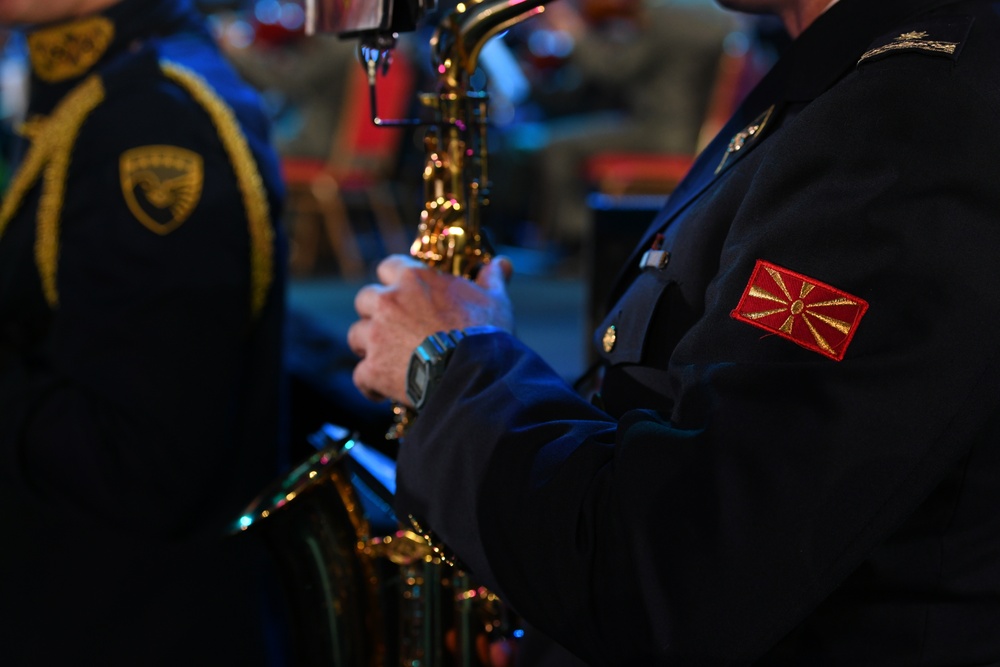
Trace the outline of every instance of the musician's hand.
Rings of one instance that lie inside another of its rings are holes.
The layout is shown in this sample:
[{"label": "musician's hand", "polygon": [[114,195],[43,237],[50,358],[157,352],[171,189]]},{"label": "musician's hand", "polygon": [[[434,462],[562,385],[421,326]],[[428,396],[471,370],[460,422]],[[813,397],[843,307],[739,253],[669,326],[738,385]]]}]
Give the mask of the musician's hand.
[{"label": "musician's hand", "polygon": [[497,257],[481,268],[475,282],[433,269],[406,255],[393,255],[382,261],[376,270],[380,284],[365,285],[356,295],[355,308],[360,318],[348,330],[348,345],[362,359],[355,367],[353,379],[360,391],[373,400],[387,398],[409,405],[405,395],[407,366],[412,352],[427,336],[439,331],[491,324],[511,332],[513,328],[512,308],[505,286],[513,270],[509,258]]}]

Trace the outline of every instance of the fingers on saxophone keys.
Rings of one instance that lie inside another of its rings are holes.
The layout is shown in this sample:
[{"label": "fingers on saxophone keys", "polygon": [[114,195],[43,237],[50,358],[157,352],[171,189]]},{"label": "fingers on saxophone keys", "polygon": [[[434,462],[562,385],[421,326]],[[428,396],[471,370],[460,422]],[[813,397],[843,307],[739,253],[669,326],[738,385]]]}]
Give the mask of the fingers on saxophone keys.
[{"label": "fingers on saxophone keys", "polygon": [[352,352],[358,356],[360,360],[354,367],[352,374],[352,381],[360,392],[367,398],[374,401],[379,401],[383,399],[383,395],[374,389],[378,379],[376,361],[367,357],[370,347],[373,323],[370,319],[363,319],[355,322],[349,327],[347,334],[347,343]]},{"label": "fingers on saxophone keys", "polygon": [[377,267],[376,273],[379,281],[386,285],[393,285],[398,283],[401,277],[407,270],[416,269],[424,269],[429,268],[418,260],[408,255],[394,254],[381,261]]},{"label": "fingers on saxophone keys", "polygon": [[370,318],[377,312],[380,301],[384,295],[390,288],[382,285],[374,284],[368,284],[359,289],[355,296],[354,305],[356,311],[361,318]]},{"label": "fingers on saxophone keys", "polygon": [[371,321],[368,319],[364,319],[354,322],[349,328],[347,334],[347,342],[349,347],[353,353],[362,359],[366,356],[367,344],[370,334]]}]

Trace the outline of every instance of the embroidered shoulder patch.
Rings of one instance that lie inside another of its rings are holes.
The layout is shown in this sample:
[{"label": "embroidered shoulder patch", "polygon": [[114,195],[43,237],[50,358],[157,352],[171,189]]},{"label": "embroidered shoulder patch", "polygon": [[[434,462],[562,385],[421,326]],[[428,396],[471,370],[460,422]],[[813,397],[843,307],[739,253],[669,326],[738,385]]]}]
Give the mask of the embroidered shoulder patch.
[{"label": "embroidered shoulder patch", "polygon": [[842,360],[862,318],[868,308],[867,302],[831,286],[759,259],[737,307],[731,314],[733,318],[790,340],[801,346],[838,361]]},{"label": "embroidered shoulder patch", "polygon": [[190,216],[201,197],[203,182],[203,162],[201,156],[189,150],[173,146],[153,145],[130,149],[120,156],[120,181],[125,200],[129,209],[144,226],[155,233],[165,235],[175,230]]},{"label": "embroidered shoulder patch", "polygon": [[972,17],[954,17],[905,26],[876,40],[858,61],[858,65],[891,54],[903,52],[916,52],[954,59],[958,58],[962,45],[967,37],[973,21]]}]

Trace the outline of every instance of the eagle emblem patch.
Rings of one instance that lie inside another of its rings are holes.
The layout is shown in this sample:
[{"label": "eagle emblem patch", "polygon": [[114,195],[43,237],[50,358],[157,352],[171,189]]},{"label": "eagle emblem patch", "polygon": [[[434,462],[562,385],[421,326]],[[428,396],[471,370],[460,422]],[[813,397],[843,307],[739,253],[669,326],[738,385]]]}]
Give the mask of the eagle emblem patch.
[{"label": "eagle emblem patch", "polygon": [[838,361],[842,360],[862,318],[868,308],[867,302],[831,286],[762,260],[758,260],[737,308],[730,314],[733,318],[785,338],[801,346]]},{"label": "eagle emblem patch", "polygon": [[192,213],[201,197],[204,176],[202,157],[192,151],[173,146],[155,145],[134,148],[122,154],[120,160],[120,181],[125,200],[130,211],[148,229],[159,235],[166,235],[179,227]]}]

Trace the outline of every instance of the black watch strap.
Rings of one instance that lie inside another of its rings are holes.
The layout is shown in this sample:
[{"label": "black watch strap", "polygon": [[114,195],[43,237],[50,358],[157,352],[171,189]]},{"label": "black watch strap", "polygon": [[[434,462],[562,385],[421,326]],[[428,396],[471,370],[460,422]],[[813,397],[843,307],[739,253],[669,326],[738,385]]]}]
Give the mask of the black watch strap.
[{"label": "black watch strap", "polygon": [[449,360],[458,343],[466,335],[460,330],[438,332],[429,336],[414,350],[410,360],[407,375],[407,397],[417,411],[421,410],[439,383]]}]

